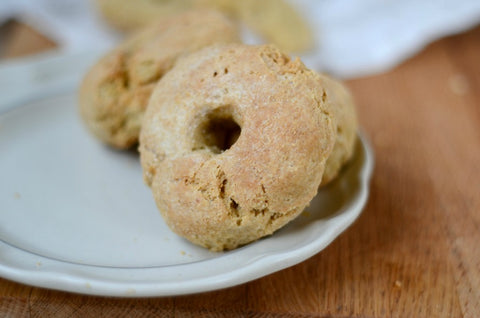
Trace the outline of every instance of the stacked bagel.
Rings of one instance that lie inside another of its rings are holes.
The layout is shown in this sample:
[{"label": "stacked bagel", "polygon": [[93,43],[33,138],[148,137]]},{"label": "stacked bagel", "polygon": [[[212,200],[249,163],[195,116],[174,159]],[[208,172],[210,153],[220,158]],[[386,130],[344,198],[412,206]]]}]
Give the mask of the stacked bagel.
[{"label": "stacked bagel", "polygon": [[318,188],[332,181],[352,156],[356,139],[357,121],[352,97],[341,83],[307,68],[298,58],[293,59],[273,45],[250,46],[241,43],[235,25],[223,15],[214,11],[193,11],[163,20],[132,36],[93,66],[82,83],[79,102],[80,112],[89,130],[103,142],[116,148],[127,149],[139,143],[139,147],[145,182],[151,187],[156,203],[165,221],[173,231],[194,243],[215,251],[232,249],[271,234],[298,216],[316,195]]}]

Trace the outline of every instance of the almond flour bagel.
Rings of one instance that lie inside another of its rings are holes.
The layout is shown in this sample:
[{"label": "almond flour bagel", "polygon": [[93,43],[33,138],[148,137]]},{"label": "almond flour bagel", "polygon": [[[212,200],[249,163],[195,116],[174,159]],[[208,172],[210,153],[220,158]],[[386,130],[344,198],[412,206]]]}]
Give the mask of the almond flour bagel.
[{"label": "almond flour bagel", "polygon": [[351,158],[354,152],[356,138],[357,134],[358,124],[354,102],[350,93],[346,87],[341,83],[324,75],[320,75],[324,84],[328,96],[332,106],[332,109],[335,115],[337,124],[337,131],[335,145],[332,152],[327,161],[324,174],[322,180],[321,186],[326,185],[336,178],[343,167]]},{"label": "almond flour bagel", "polygon": [[96,0],[96,5],[105,19],[112,25],[122,30],[133,30],[149,24],[149,23],[162,19],[166,19],[170,16],[181,13],[190,9],[194,0],[137,0]]},{"label": "almond flour bagel", "polygon": [[80,90],[79,101],[80,113],[90,131],[103,142],[120,149],[129,148],[137,143],[143,114],[154,86],[173,65],[178,57],[215,43],[226,43],[240,41],[235,25],[221,14],[215,11],[201,10],[181,14],[154,24],[129,38],[95,64],[84,78]]},{"label": "almond flour bagel", "polygon": [[166,222],[173,231],[194,243],[216,251],[234,248],[273,233],[300,214],[316,194],[321,181],[326,161],[335,143],[335,120],[321,76],[306,68],[299,59],[292,60],[272,45],[252,46],[237,44],[229,44],[205,48],[182,59],[157,85],[150,100],[142,127],[140,142],[141,162],[146,183],[151,186],[156,203]]}]

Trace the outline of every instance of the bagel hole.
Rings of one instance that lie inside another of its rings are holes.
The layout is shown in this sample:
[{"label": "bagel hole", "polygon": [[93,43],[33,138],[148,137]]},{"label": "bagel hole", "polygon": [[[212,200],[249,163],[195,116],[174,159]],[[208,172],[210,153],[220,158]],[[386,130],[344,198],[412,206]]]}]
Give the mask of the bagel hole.
[{"label": "bagel hole", "polygon": [[200,124],[197,133],[198,139],[195,149],[202,149],[206,148],[216,154],[221,153],[231,148],[239,138],[241,132],[241,128],[237,122],[233,118],[230,107],[221,107],[223,108],[218,108],[208,113]]}]

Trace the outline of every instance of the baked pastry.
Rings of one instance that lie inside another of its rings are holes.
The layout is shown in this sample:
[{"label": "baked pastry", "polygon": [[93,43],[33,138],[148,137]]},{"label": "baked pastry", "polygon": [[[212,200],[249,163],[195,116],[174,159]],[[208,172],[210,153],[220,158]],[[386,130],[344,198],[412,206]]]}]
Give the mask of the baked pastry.
[{"label": "baked pastry", "polygon": [[336,118],[337,126],[337,131],[335,145],[332,152],[327,161],[321,185],[325,185],[335,179],[342,168],[352,156],[354,152],[356,138],[357,134],[358,124],[353,98],[347,88],[339,82],[324,75],[320,75],[333,109]]},{"label": "baked pastry", "polygon": [[146,183],[151,186],[156,203],[166,222],[173,231],[195,243],[215,251],[234,248],[273,233],[300,214],[316,194],[322,178],[326,161],[335,143],[335,120],[321,76],[306,68],[298,58],[292,60],[272,45],[254,46],[230,44],[208,47],[179,60],[175,66],[157,85],[150,100],[141,131],[140,144],[141,162]]},{"label": "baked pastry", "polygon": [[124,30],[132,30],[146,25],[150,23],[193,8],[208,8],[218,10],[242,22],[259,34],[268,42],[274,43],[284,50],[291,52],[301,52],[312,48],[314,44],[312,33],[306,20],[294,7],[284,0],[161,0],[135,0],[97,0],[98,6],[106,20],[115,27]]},{"label": "baked pastry", "polygon": [[96,0],[97,5],[104,18],[111,24],[117,28],[124,30],[133,30],[147,25],[154,21],[158,21],[191,9],[194,0],[134,0]]},{"label": "baked pastry", "polygon": [[305,18],[290,5],[287,1],[281,0],[242,0],[240,1],[230,1],[236,4],[235,11],[237,17],[247,25],[260,34],[268,42],[274,43],[282,49],[288,52],[302,52],[313,48],[314,42],[311,30]]},{"label": "baked pastry", "polygon": [[95,64],[84,78],[80,89],[79,102],[80,112],[88,128],[102,141],[116,148],[129,148],[137,143],[142,118],[152,90],[155,85],[174,64],[178,57],[215,43],[224,43],[240,41],[235,25],[223,15],[215,11],[201,10],[184,13],[154,24],[129,38]]}]

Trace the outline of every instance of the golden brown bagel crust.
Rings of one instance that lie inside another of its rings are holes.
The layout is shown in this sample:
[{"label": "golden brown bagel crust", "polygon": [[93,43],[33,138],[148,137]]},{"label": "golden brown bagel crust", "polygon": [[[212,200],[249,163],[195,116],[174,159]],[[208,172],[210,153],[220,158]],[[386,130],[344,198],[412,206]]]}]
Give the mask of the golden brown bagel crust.
[{"label": "golden brown bagel crust", "polygon": [[[335,119],[319,75],[307,69],[299,59],[292,60],[272,45],[254,46],[231,44],[206,48],[180,60],[155,88],[147,110],[140,137],[140,152],[145,181],[152,187],[154,198],[166,222],[173,231],[193,242],[215,251],[234,248],[270,234],[296,217],[309,203],[316,194],[323,175],[324,167],[335,141]],[[229,149],[222,152],[205,142],[208,122],[213,120],[228,121],[228,117],[242,127],[239,138]]]},{"label": "golden brown bagel crust", "polygon": [[324,84],[336,118],[337,126],[337,131],[335,145],[331,154],[327,160],[321,186],[325,185],[335,179],[344,165],[351,159],[354,151],[356,138],[357,134],[358,124],[354,102],[350,93],[346,87],[341,83],[324,75],[320,75]]},{"label": "golden brown bagel crust", "polygon": [[79,98],[80,113],[90,131],[102,141],[116,148],[129,148],[137,143],[143,114],[154,86],[173,65],[180,56],[187,54],[214,43],[226,43],[239,41],[238,33],[234,24],[218,12],[205,10],[185,13],[154,24],[129,38],[95,64],[84,78],[81,86]]}]

